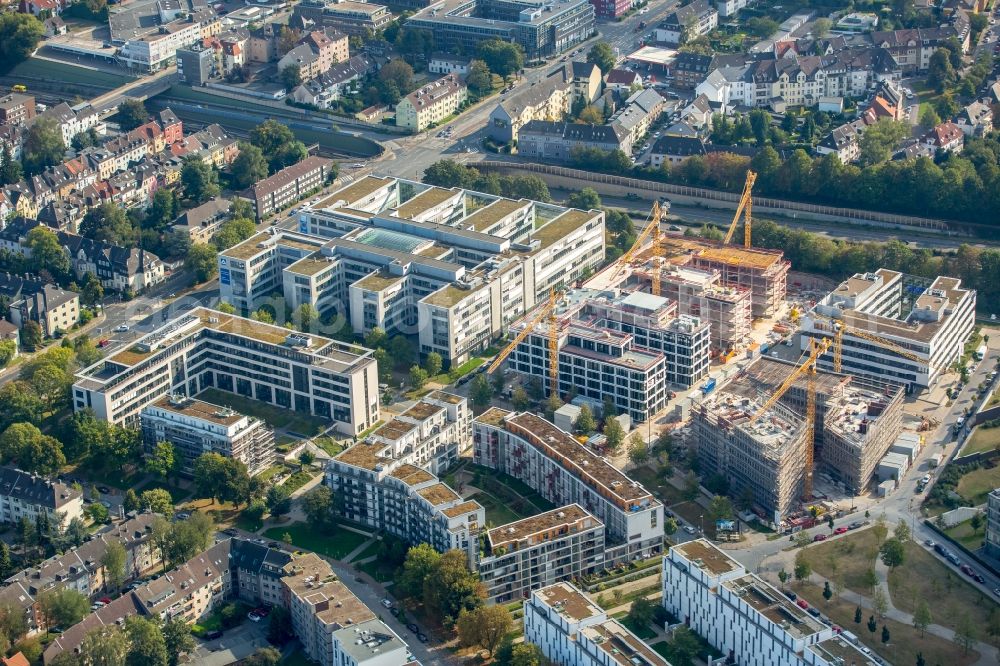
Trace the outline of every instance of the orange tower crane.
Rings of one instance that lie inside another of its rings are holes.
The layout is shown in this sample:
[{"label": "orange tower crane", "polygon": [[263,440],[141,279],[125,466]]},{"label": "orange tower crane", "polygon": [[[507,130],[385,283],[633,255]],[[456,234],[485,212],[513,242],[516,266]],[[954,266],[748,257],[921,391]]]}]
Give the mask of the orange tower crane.
[{"label": "orange tower crane", "polygon": [[730,244],[736,231],[741,214],[744,216],[744,247],[751,248],[752,218],[752,189],[757,176],[756,172],[748,169],[742,195],[732,222],[723,240],[723,244]]}]

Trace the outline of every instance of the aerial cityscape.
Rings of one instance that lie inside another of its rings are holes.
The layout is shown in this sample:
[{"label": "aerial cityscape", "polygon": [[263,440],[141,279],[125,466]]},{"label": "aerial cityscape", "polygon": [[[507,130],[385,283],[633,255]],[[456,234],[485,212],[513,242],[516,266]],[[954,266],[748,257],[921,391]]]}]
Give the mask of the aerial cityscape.
[{"label": "aerial cityscape", "polygon": [[994,666],[1000,663],[1000,130],[1000,5],[986,0],[291,0],[0,0],[0,666],[717,666]]}]

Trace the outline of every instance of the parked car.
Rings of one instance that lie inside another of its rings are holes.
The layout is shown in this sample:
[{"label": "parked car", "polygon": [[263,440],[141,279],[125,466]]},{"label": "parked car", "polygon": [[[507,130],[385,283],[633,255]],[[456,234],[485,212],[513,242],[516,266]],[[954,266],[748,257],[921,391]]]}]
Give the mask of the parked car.
[{"label": "parked car", "polygon": [[380,602],[385,608],[390,609],[394,606],[393,605],[392,602],[388,599],[382,599]]},{"label": "parked car", "polygon": [[816,542],[824,541],[829,537],[825,534],[820,534],[814,535],[813,541]]},{"label": "parked car", "polygon": [[130,330],[130,326],[126,324],[122,324],[114,328],[114,332],[118,333],[127,332]]},{"label": "parked car", "polygon": [[247,616],[250,621],[253,622],[260,622],[262,618],[255,612],[251,611]]},{"label": "parked car", "polygon": [[842,527],[839,527],[834,530],[834,534],[843,534],[847,532],[848,531],[848,527],[844,526],[840,526]]},{"label": "parked car", "polygon": [[414,633],[418,633],[419,629],[417,625],[413,623],[410,623],[406,625],[406,626],[408,630]]},{"label": "parked car", "polygon": [[930,548],[934,548],[937,545],[936,542],[931,539],[927,539],[924,541],[924,545]]},{"label": "parked car", "polygon": [[985,579],[982,575],[978,573],[974,573],[973,577],[976,582],[980,584],[985,584]]},{"label": "parked car", "polygon": [[859,522],[856,521],[849,524],[848,527],[849,530],[854,530],[859,528],[863,526],[863,523]]},{"label": "parked car", "polygon": [[965,574],[970,577],[973,577],[975,574],[974,570],[967,564],[963,564],[958,568]]},{"label": "parked car", "polygon": [[795,602],[800,608],[804,609],[808,609],[810,607],[809,606],[808,602],[803,599],[799,599]]},{"label": "parked car", "polygon": [[418,640],[422,643],[427,643],[428,641],[428,637],[423,633],[418,633],[417,636]]},{"label": "parked car", "polygon": [[696,534],[696,530],[691,526],[686,524],[683,528],[684,531],[689,534],[692,535]]},{"label": "parked car", "polygon": [[807,609],[807,612],[814,617],[820,618],[819,617],[821,616],[821,612],[816,608],[815,607],[811,607]]},{"label": "parked car", "polygon": [[222,637],[224,633],[220,630],[214,630],[207,632],[204,636],[206,640],[214,640]]}]

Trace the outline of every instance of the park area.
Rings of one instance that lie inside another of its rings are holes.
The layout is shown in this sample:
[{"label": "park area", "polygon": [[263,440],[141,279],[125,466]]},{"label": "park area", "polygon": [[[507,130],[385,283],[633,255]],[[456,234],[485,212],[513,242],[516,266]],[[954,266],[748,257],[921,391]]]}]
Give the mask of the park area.
[{"label": "park area", "polygon": [[[837,623],[848,628],[893,663],[915,663],[916,651],[923,651],[927,664],[935,664],[935,653],[943,656],[939,663],[971,663],[956,644],[928,635],[923,637],[909,624],[892,623],[897,627],[889,626],[894,643],[886,649],[877,637],[869,636],[865,625],[854,626],[855,594],[859,598],[872,599],[871,572],[875,569],[878,550],[876,530],[874,526],[827,542],[805,548],[802,555],[815,573],[853,593],[842,597],[835,597],[829,605],[821,596],[822,586],[807,583],[803,588],[810,601],[827,613]],[[977,639],[997,644],[999,636],[988,636],[988,628],[1000,622],[1000,608],[995,601],[966,582],[963,577],[941,563],[921,545],[908,540],[904,545],[904,563],[888,574],[889,601],[892,608],[913,615],[924,601],[930,608],[931,622],[953,630],[959,629],[963,622],[976,628]]]},{"label": "park area", "polygon": [[460,489],[466,482],[475,488],[475,492],[469,495],[485,508],[487,523],[495,526],[502,525],[555,509],[555,505],[542,498],[540,494],[522,482],[504,473],[469,463],[452,471],[448,476],[461,483]]},{"label": "park area", "polygon": [[276,541],[284,541],[287,534],[291,539],[291,544],[302,549],[311,550],[319,554],[340,560],[344,559],[347,555],[367,541],[370,537],[348,529],[338,526],[330,534],[318,533],[316,529],[303,522],[296,522],[288,525],[271,528],[264,532],[264,537]]}]

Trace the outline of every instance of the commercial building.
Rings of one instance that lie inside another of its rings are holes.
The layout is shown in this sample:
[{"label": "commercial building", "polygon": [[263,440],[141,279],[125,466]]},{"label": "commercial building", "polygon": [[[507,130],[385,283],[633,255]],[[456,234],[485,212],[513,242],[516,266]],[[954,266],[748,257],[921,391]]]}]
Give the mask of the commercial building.
[{"label": "commercial building", "polygon": [[307,0],[294,5],[293,17],[300,22],[310,21],[320,28],[333,28],[350,36],[363,35],[367,30],[373,33],[382,29],[392,21],[392,14],[386,6],[377,4],[350,0]]},{"label": "commercial building", "polygon": [[450,73],[406,95],[396,106],[396,125],[410,130],[416,133],[440,122],[458,111],[467,98],[468,89],[459,74]]},{"label": "commercial building", "polygon": [[588,39],[595,32],[595,9],[587,0],[564,0],[558,3],[547,3],[542,0],[444,0],[426,6],[406,21],[409,28],[429,30],[433,34],[435,46],[440,49],[460,53],[474,53],[479,42],[494,38],[519,44],[523,48],[528,59],[538,59],[565,51]]},{"label": "commercial building", "polygon": [[72,391],[74,410],[93,409],[97,417],[117,424],[137,425],[142,409],[173,393],[194,396],[211,387],[288,409],[331,419],[337,431],[353,436],[372,426],[379,418],[377,366],[370,350],[311,334],[298,333],[275,325],[266,324],[205,308],[196,308],[171,320],[124,349],[78,372]]},{"label": "commercial building", "polygon": [[571,664],[575,666],[670,666],[666,660],[618,621],[609,617],[605,611],[591,601],[580,590],[569,583],[561,582],[533,592],[529,601],[524,606],[524,630],[525,640],[538,646],[547,659],[556,664]]},{"label": "commercial building", "polygon": [[269,177],[255,183],[242,197],[246,199],[253,205],[258,224],[272,214],[282,210],[321,188],[331,176],[332,160],[315,156],[310,156],[295,164],[284,168]]},{"label": "commercial building", "polygon": [[785,517],[794,512],[803,494],[807,468],[806,450],[808,430],[802,419],[780,405],[770,407],[754,421],[754,415],[764,408],[765,397],[757,398],[732,393],[722,388],[717,393],[711,394],[693,410],[692,426],[702,473],[709,476],[717,474],[728,480],[732,496],[752,496],[754,505],[767,521],[779,525]]},{"label": "commercial building", "polygon": [[611,562],[648,558],[662,549],[663,506],[655,497],[608,462],[582,445],[571,436],[537,415],[492,408],[475,419],[473,426],[474,459],[476,463],[507,474],[529,485],[548,501],[559,506],[577,504],[604,524],[607,543],[604,560]]},{"label": "commercial building", "polygon": [[180,80],[192,86],[202,86],[210,80],[220,75],[218,68],[214,50],[197,43],[188,48],[177,48],[176,53],[176,63],[178,76]]},{"label": "commercial building", "polygon": [[[122,62],[133,68],[146,72],[155,72],[174,63],[176,59],[176,50],[193,46],[201,40],[206,26],[205,21],[193,19],[183,19],[163,24],[154,32],[126,41],[120,50],[119,56]],[[212,11],[210,16],[205,19],[212,23],[219,23],[219,17]]]},{"label": "commercial building", "polygon": [[[833,338],[837,327],[843,327],[841,363],[845,373],[870,377],[878,381],[899,383],[909,390],[927,387],[962,356],[964,345],[972,332],[975,319],[976,291],[962,288],[960,279],[940,276],[931,282],[886,269],[869,273],[855,274],[818,302],[800,321],[802,345],[807,345],[812,338]],[[833,369],[833,349],[819,359],[820,368]]]},{"label": "commercial building", "polygon": [[36,113],[35,100],[33,96],[12,92],[0,98],[0,124],[5,125],[21,125],[34,118]]},{"label": "commercial building", "polygon": [[1,466],[0,471],[0,523],[16,524],[24,517],[34,524],[40,515],[45,515],[51,524],[63,527],[75,518],[83,519],[83,493],[69,486],[7,466]]},{"label": "commercial building", "polygon": [[845,664],[872,666],[880,663],[834,632],[832,626],[811,615],[775,588],[745,568],[704,538],[674,546],[664,558],[663,575],[663,604],[666,609],[716,649],[741,666],[839,666]]},{"label": "commercial building", "polygon": [[391,332],[417,336],[421,355],[435,351],[451,364],[460,364],[504,332],[510,323],[546,296],[550,288],[575,281],[598,266],[604,257],[603,212],[582,211],[526,200],[516,201],[459,189],[444,189],[399,179],[368,176],[304,207],[299,214],[300,232],[263,233],[219,254],[221,298],[246,313],[255,310],[272,292],[283,290],[285,302],[293,310],[303,303],[314,305],[324,316],[336,312],[347,316],[355,332],[363,333],[376,326]]},{"label": "commercial building", "polygon": [[240,414],[229,408],[215,405],[181,395],[169,395],[144,408],[140,415],[141,428],[145,448],[151,452],[158,442],[168,442],[174,445],[176,453],[181,456],[181,473],[192,477],[194,461],[203,454],[214,453],[238,460],[245,465],[251,477],[271,467],[276,458],[273,430],[263,421],[257,418]]},{"label": "commercial building", "polygon": [[[687,388],[708,374],[710,324],[690,316],[676,314],[676,305],[664,298],[638,292],[622,293],[616,290],[605,292],[578,288],[567,293],[556,308],[554,321],[557,328],[559,395],[573,393],[601,402],[610,398],[621,413],[627,413],[634,421],[646,421],[667,404],[668,383]],[[538,324],[508,358],[508,366],[511,370],[542,379],[546,385],[549,374],[549,329],[554,320],[548,318]],[[530,312],[511,326],[512,333],[520,332],[534,317],[536,313]]]}]

